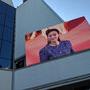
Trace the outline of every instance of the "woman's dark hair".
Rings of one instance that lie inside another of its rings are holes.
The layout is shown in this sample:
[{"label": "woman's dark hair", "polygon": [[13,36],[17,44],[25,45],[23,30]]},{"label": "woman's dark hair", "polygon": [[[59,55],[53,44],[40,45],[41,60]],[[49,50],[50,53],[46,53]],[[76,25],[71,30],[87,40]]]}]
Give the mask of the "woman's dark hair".
[{"label": "woman's dark hair", "polygon": [[47,37],[49,33],[53,31],[56,31],[59,35],[59,30],[57,29],[48,29],[46,32]]},{"label": "woman's dark hair", "polygon": [[[60,33],[58,29],[48,29],[46,32],[47,37],[49,33],[53,31],[56,31],[59,35]],[[60,38],[58,38],[58,41],[60,41]],[[49,40],[48,43],[49,44],[50,44]]]}]

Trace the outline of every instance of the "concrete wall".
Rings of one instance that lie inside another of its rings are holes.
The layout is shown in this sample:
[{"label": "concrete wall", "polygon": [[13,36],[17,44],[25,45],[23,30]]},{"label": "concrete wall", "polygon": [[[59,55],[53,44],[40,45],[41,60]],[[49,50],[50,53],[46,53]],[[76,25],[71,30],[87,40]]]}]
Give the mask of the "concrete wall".
[{"label": "concrete wall", "polygon": [[39,89],[37,90],[47,88],[57,85],[62,86],[60,85],[65,85],[76,82],[85,80],[90,79],[90,51],[86,51],[88,52],[82,52],[84,53],[77,54],[63,58],[40,64],[25,68],[24,69],[16,70],[15,75],[15,90],[21,90],[31,88],[32,90],[37,89]]},{"label": "concrete wall", "polygon": [[65,57],[60,59],[54,60],[47,62],[32,66],[17,70],[14,73],[10,70],[0,69],[0,90],[17,90],[32,89],[30,90],[39,89],[37,90],[43,89],[41,90],[46,89],[59,86],[66,85],[81,81],[86,80],[90,80],[90,50],[87,51],[82,53],[81,53]]},{"label": "concrete wall", "polygon": [[11,6],[13,6],[13,4],[12,0],[0,0],[1,1],[2,1],[10,5]]},{"label": "concrete wall", "polygon": [[12,71],[8,70],[2,70],[4,69],[1,70],[0,68],[0,90],[12,90]]},{"label": "concrete wall", "polygon": [[53,25],[64,21],[55,13],[42,1],[44,0],[29,0],[27,1],[19,7],[17,8],[16,13],[16,30],[15,45],[15,58],[17,58],[23,55],[24,53],[25,55],[25,48],[24,50],[25,46],[25,42],[24,40],[26,31],[27,32],[31,32],[39,30],[50,25]]}]

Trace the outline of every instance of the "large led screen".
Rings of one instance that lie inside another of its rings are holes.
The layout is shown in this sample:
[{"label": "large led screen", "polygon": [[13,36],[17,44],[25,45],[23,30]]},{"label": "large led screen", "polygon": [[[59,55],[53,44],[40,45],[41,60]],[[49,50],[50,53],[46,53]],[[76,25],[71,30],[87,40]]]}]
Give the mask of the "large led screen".
[{"label": "large led screen", "polygon": [[41,63],[47,61],[54,60],[54,59],[63,57],[64,59],[64,57],[69,55],[69,56],[78,52],[80,52],[84,50],[90,49],[90,27],[86,19],[84,18],[86,17],[82,17],[72,20],[66,22],[51,26],[44,28],[44,29],[32,32],[27,32],[25,36],[25,42],[26,58],[26,65],[29,66],[34,64]]}]

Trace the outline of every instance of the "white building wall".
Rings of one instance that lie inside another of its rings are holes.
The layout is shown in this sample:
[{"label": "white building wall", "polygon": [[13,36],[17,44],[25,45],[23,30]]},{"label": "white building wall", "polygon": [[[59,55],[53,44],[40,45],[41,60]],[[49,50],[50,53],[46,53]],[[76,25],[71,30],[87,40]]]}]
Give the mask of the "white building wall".
[{"label": "white building wall", "polygon": [[29,0],[27,1],[19,7],[17,8],[16,13],[16,28],[15,37],[16,35],[15,40],[15,58],[17,58],[25,54],[25,48],[24,50],[25,46],[25,42],[24,40],[26,31],[27,32],[32,32],[36,30],[39,30],[50,25],[53,25],[64,21],[55,13],[45,4],[43,0]]}]

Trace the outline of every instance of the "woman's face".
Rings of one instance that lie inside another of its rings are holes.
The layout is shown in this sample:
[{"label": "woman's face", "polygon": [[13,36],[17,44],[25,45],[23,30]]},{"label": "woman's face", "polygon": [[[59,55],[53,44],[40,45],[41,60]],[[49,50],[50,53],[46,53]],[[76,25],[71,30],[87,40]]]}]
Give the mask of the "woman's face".
[{"label": "woman's face", "polygon": [[52,42],[50,43],[58,41],[59,35],[56,31],[53,31],[49,33],[47,37],[49,42]]}]

